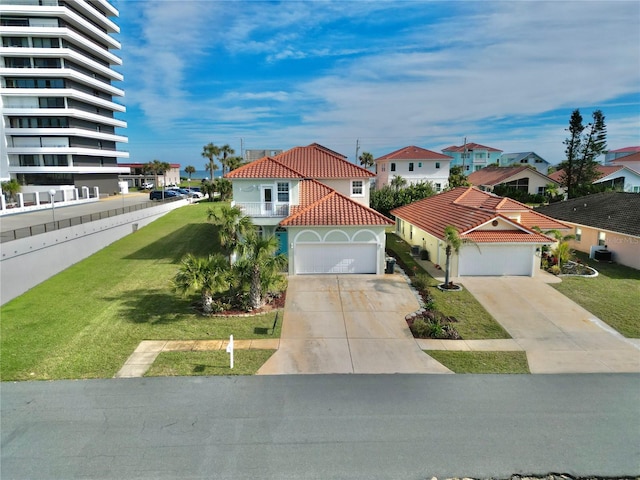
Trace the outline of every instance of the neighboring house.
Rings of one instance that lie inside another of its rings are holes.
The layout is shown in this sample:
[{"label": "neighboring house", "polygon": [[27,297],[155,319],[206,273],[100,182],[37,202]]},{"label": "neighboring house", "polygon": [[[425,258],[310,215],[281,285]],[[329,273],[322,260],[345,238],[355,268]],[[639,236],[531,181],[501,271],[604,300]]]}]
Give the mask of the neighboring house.
[{"label": "neighboring house", "polygon": [[463,240],[474,242],[463,244],[458,255],[451,254],[451,276],[533,276],[540,267],[540,250],[543,245],[552,245],[555,240],[534,230],[535,226],[544,231],[554,229],[567,230],[571,227],[537,212],[519,202],[482,191],[474,187],[458,187],[449,191],[395,209],[391,212],[396,218],[396,233],[410,244],[429,252],[430,260],[444,268],[446,262],[444,232],[448,225],[454,226]]},{"label": "neighboring house", "polygon": [[275,235],[280,241],[280,252],[289,256],[289,274],[354,273],[383,274],[385,263],[385,228],[393,224],[392,220],[369,208],[369,181],[375,174],[348,161],[346,157],[317,144],[304,147],[296,147],[273,157],[263,157],[224,175],[232,182],[234,205],[240,207],[266,235]]},{"label": "neighboring house", "polygon": [[632,147],[627,147],[619,149],[613,150],[608,151],[605,155],[605,165],[609,165],[612,161],[620,158],[634,154],[640,153],[640,146],[630,146]]},{"label": "neighboring house", "polygon": [[[597,168],[599,175],[597,179],[592,182],[595,185],[604,185],[613,189],[626,192],[640,193],[640,171],[636,171],[623,165],[616,165],[616,160],[610,165],[599,165]],[[549,175],[550,178],[557,182],[561,182],[565,170],[559,170]]]},{"label": "neighboring house", "polygon": [[469,174],[467,179],[472,185],[476,186],[485,191],[492,191],[497,185],[502,185],[524,191],[530,194],[545,194],[547,185],[552,184],[560,186],[558,182],[532,168],[525,166],[501,167],[489,166]]},{"label": "neighboring house", "polygon": [[421,182],[431,182],[438,193],[448,186],[449,168],[452,157],[415,146],[409,146],[385,155],[375,160],[377,176],[376,181],[376,188],[381,189],[384,185],[389,185],[394,176],[403,177],[409,185]]},{"label": "neighboring house", "polygon": [[611,165],[621,165],[626,167],[636,172],[640,173],[640,152],[620,157],[615,159],[610,162]]},{"label": "neighboring house", "polygon": [[510,166],[530,166],[535,168],[540,173],[544,175],[548,174],[550,163],[538,155],[534,152],[523,152],[519,153],[509,153],[500,155],[499,166],[503,167]]},{"label": "neighboring house", "polygon": [[141,163],[129,163],[125,164],[119,164],[120,167],[129,167],[131,174],[122,174],[118,177],[120,181],[126,181],[130,187],[139,187],[146,183],[150,183],[154,184],[154,187],[161,187],[164,185],[176,185],[180,184],[180,164],[170,164],[170,169],[165,172],[166,175],[158,174],[158,185],[155,185],[155,175],[151,172],[145,172],[145,164]]},{"label": "neighboring house", "polygon": [[604,192],[538,207],[536,211],[545,215],[555,218],[572,227],[575,240],[570,241],[571,248],[589,254],[593,257],[595,250],[607,248],[612,254],[612,261],[640,270],[640,195],[626,192]]},{"label": "neighboring house", "polygon": [[463,166],[463,172],[466,176],[471,172],[476,171],[489,165],[499,162],[503,150],[501,150],[475,143],[466,143],[461,146],[451,146],[442,150],[443,154],[453,157],[450,166]]},{"label": "neighboring house", "polygon": [[245,149],[243,156],[243,161],[246,163],[251,162],[264,157],[269,156],[274,156],[279,154],[283,152],[283,149]]}]

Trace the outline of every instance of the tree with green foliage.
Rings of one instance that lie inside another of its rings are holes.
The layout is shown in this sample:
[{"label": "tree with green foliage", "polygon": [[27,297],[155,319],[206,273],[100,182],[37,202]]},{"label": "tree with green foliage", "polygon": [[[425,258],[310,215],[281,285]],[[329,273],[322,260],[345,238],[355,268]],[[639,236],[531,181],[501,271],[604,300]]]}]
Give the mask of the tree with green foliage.
[{"label": "tree with green foliage", "polygon": [[386,185],[380,189],[373,190],[370,195],[370,207],[386,216],[390,216],[390,211],[398,207],[435,195],[436,191],[430,182],[419,182],[397,190],[389,185]]},{"label": "tree with green foliage", "polygon": [[450,168],[450,173],[448,179],[448,189],[452,189],[461,186],[471,186],[467,179],[464,173],[462,166],[454,166]]},{"label": "tree with green foliage", "polygon": [[260,308],[264,303],[265,295],[272,291],[281,289],[285,279],[282,273],[287,264],[287,258],[282,254],[275,255],[280,245],[276,236],[262,237],[254,228],[239,245],[239,258],[234,267],[239,276],[241,285],[249,291],[249,303],[252,309]]},{"label": "tree with green foliage", "polygon": [[197,172],[196,171],[195,167],[188,165],[184,170],[186,174],[187,173],[188,176],[188,180],[190,183],[193,173]]},{"label": "tree with green foliage", "polygon": [[6,182],[2,182],[1,187],[2,191],[6,196],[8,201],[15,201],[15,197],[21,191],[21,186],[19,182],[14,178],[13,178]]},{"label": "tree with green foliage", "polygon": [[606,150],[606,129],[605,118],[601,110],[595,110],[592,114],[592,121],[586,125],[583,124],[583,118],[578,108],[572,112],[569,124],[569,137],[564,140],[566,159],[557,166],[564,171],[561,177],[561,184],[566,190],[568,199],[591,193],[593,181],[597,179],[599,174],[597,169],[599,165],[596,158]]},{"label": "tree with green foliage", "polygon": [[447,225],[444,230],[444,241],[446,245],[445,252],[446,256],[445,275],[445,281],[444,283],[445,287],[449,285],[450,271],[450,257],[454,251],[457,255],[463,243],[460,237],[457,229],[451,225]]},{"label": "tree with green foliage", "polygon": [[246,236],[255,228],[253,223],[249,217],[244,215],[240,207],[225,205],[215,209],[209,208],[207,214],[207,219],[218,226],[218,232],[220,241],[220,245],[226,249],[229,255],[229,263],[232,264],[235,256],[235,252],[239,245],[242,238]]},{"label": "tree with green foliage", "polygon": [[163,187],[162,189],[163,193],[166,186],[166,173],[172,166],[167,162],[163,162],[159,160],[155,159],[151,162],[148,162],[142,167],[145,172],[153,173],[154,177],[154,187],[158,190],[158,175],[163,175]]},{"label": "tree with green foliage", "polygon": [[212,143],[209,143],[203,147],[202,157],[206,158],[209,160],[207,164],[205,164],[205,168],[210,174],[209,180],[213,183],[215,171],[219,166],[215,163],[215,159],[217,159],[221,152],[220,148]]},{"label": "tree with green foliage", "polygon": [[207,195],[208,197],[208,201],[213,203],[214,199],[214,195],[216,191],[215,189],[215,185],[212,181],[203,179],[201,182],[201,191],[202,193]]},{"label": "tree with green foliage", "polygon": [[375,163],[373,155],[369,152],[364,152],[358,157],[361,166],[368,169],[369,168],[373,167],[374,163]]},{"label": "tree with green foliage", "polygon": [[235,154],[235,150],[231,148],[227,143],[221,147],[219,147],[219,151],[218,155],[222,157],[219,158],[222,168],[222,176],[227,172],[225,171],[230,171],[228,162],[228,158],[232,158],[231,156]]},{"label": "tree with green foliage", "polygon": [[407,185],[407,180],[400,176],[396,175],[394,175],[390,182],[390,186],[395,189],[396,192],[400,190],[402,188]]},{"label": "tree with green foliage", "polygon": [[227,201],[231,196],[233,188],[231,181],[225,178],[217,178],[214,182],[215,191],[219,193],[221,201]]},{"label": "tree with green foliage", "polygon": [[226,164],[228,169],[228,173],[240,167],[243,163],[243,158],[239,156],[231,156],[226,159]]},{"label": "tree with green foliage", "polygon": [[206,314],[211,314],[213,310],[213,295],[219,293],[227,291],[230,285],[230,268],[226,258],[222,255],[218,253],[203,257],[197,257],[192,254],[188,254],[182,259],[179,270],[173,280],[173,284],[174,290],[184,296],[194,292],[200,292],[203,311]]}]

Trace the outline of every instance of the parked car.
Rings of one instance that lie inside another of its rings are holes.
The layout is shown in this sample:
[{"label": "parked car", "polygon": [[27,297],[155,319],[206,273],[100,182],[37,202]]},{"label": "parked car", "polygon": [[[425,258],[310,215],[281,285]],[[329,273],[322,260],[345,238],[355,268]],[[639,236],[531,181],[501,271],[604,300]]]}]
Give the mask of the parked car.
[{"label": "parked car", "polygon": [[202,198],[205,196],[198,190],[196,190],[192,188],[187,188],[183,190],[186,190],[192,198]]},{"label": "parked car", "polygon": [[192,198],[202,198],[203,195],[199,192],[194,192],[189,189],[185,188],[171,188],[170,191],[173,191],[178,193],[181,195]]},{"label": "parked car", "polygon": [[150,192],[149,197],[150,200],[161,200],[164,198],[173,198],[182,196],[177,192],[171,190],[167,190],[163,192],[162,190],[155,190]]},{"label": "parked car", "polygon": [[140,188],[144,189],[148,189],[150,190],[154,188],[154,184],[152,183],[145,182],[140,185]]}]

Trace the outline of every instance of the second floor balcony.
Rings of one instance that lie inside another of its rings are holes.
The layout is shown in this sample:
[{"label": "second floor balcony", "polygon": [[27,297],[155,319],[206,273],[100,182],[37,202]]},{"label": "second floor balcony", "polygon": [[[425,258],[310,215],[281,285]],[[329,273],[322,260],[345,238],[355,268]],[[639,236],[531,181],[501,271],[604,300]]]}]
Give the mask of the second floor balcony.
[{"label": "second floor balcony", "polygon": [[290,207],[288,203],[270,202],[236,202],[234,206],[239,207],[246,216],[251,217],[281,217],[283,218],[289,216]]}]

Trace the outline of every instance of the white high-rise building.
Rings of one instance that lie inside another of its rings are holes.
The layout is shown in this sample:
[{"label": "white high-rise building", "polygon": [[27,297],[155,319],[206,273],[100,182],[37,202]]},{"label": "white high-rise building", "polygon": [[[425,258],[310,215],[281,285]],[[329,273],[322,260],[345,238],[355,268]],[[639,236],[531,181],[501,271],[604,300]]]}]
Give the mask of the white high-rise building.
[{"label": "white high-rise building", "polygon": [[2,181],[17,179],[23,192],[99,186],[100,192],[111,194],[118,190],[118,174],[130,173],[128,168],[118,166],[117,159],[130,157],[128,152],[117,150],[117,144],[129,141],[116,130],[126,128],[126,122],[115,117],[117,113],[125,112],[125,107],[119,101],[125,92],[112,84],[123,80],[123,76],[111,67],[121,65],[123,61],[116,55],[121,45],[112,35],[119,32],[119,27],[111,20],[118,17],[118,11],[106,0],[0,0],[0,104],[2,119],[0,126],[0,177]]}]

